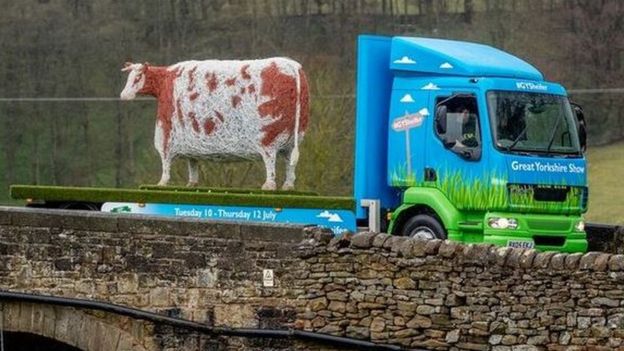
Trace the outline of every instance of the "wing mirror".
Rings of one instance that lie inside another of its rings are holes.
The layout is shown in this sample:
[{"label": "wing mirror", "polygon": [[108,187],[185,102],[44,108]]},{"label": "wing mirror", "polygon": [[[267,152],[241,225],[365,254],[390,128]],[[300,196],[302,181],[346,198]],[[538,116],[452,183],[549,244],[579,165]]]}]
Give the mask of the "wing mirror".
[{"label": "wing mirror", "polygon": [[582,152],[585,153],[587,145],[586,136],[587,138],[586,122],[583,110],[581,106],[575,103],[571,103],[574,112],[576,117],[579,141],[579,144]]},{"label": "wing mirror", "polygon": [[447,106],[443,105],[436,106],[435,121],[436,129],[439,134],[445,134],[447,130]]}]

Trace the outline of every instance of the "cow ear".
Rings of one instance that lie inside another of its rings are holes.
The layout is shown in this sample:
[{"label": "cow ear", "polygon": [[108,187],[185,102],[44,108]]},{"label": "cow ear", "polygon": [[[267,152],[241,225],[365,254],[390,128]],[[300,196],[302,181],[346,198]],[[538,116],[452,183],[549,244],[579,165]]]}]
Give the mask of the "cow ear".
[{"label": "cow ear", "polygon": [[141,71],[144,72],[145,72],[150,65],[150,63],[146,61],[145,61],[143,65],[142,66]]}]

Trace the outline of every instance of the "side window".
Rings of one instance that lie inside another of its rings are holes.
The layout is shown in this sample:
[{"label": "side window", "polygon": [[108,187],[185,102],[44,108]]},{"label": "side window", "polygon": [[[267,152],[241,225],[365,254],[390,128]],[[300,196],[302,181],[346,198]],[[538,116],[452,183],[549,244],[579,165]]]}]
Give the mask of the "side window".
[{"label": "side window", "polygon": [[436,121],[435,126],[437,135],[446,147],[452,151],[469,160],[476,160],[480,159],[481,149],[481,138],[479,126],[479,115],[477,105],[476,97],[468,95],[452,95],[454,96],[438,97],[436,100]]}]

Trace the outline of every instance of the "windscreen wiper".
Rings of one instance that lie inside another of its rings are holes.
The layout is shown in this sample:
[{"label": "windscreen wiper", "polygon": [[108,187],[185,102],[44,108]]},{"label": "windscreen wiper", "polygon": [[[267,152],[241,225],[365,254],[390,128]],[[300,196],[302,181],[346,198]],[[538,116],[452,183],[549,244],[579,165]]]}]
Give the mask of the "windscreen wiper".
[{"label": "windscreen wiper", "polygon": [[559,125],[559,123],[562,118],[557,119],[557,120],[551,135],[548,146],[546,150],[546,155],[549,155],[550,150],[554,141],[555,135]]},{"label": "windscreen wiper", "polygon": [[512,143],[508,146],[506,147],[506,151],[511,151],[512,149],[520,140],[525,134],[528,128],[528,123],[525,127]]}]

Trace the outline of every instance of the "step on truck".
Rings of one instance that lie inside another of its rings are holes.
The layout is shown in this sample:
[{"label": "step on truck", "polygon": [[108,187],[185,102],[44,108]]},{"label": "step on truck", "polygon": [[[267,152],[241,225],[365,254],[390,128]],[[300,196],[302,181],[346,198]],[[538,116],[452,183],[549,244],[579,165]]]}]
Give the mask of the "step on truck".
[{"label": "step on truck", "polygon": [[309,193],[275,192],[227,189],[155,187],[146,186],[139,189],[97,189],[14,185],[11,190],[14,198],[28,199],[30,206],[92,209],[104,211],[256,222],[309,224],[327,227],[337,234],[360,229],[428,239],[446,239],[463,242],[573,252],[587,251],[587,243],[582,215],[587,209],[588,192],[585,157],[585,121],[581,107],[570,103],[563,86],[546,80],[536,68],[515,56],[492,47],[474,43],[437,39],[362,35],[358,39],[356,107],[354,192],[352,197],[327,197]]}]

